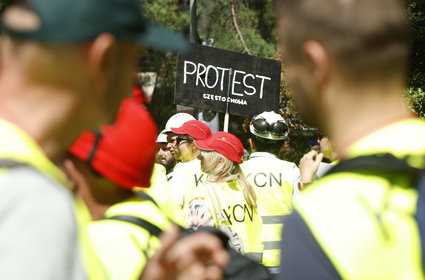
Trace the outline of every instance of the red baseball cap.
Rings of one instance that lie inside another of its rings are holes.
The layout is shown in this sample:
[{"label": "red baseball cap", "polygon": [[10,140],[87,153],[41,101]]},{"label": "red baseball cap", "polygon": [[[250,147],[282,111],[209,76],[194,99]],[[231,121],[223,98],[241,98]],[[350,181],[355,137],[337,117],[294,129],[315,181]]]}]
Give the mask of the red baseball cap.
[{"label": "red baseball cap", "polygon": [[194,142],[196,146],[202,150],[212,151],[212,150],[216,151],[231,160],[237,163],[242,163],[242,157],[244,153],[244,148],[242,143],[237,137],[232,134],[222,131],[214,133],[208,138],[204,140],[195,140]]},{"label": "red baseball cap", "polygon": [[127,189],[131,189],[136,186],[141,187],[149,187],[156,151],[156,145],[157,129],[154,121],[147,109],[132,99],[125,99],[122,103],[116,121],[113,125],[103,126],[99,134],[89,131],[84,131],[69,149],[70,153],[80,159],[89,162],[94,170],[111,181]]},{"label": "red baseball cap", "polygon": [[211,131],[209,127],[204,123],[198,120],[192,120],[185,122],[181,127],[177,128],[171,128],[172,132],[173,132],[177,134],[186,134],[197,140],[202,140],[206,139],[211,135]]}]

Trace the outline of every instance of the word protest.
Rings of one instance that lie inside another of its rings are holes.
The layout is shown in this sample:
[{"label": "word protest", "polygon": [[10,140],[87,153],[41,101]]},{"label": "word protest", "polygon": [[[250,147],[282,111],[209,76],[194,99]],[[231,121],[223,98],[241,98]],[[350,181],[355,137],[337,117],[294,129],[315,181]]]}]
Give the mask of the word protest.
[{"label": "word protest", "polygon": [[174,98],[176,104],[219,112],[226,112],[226,105],[230,114],[249,117],[264,111],[273,111],[278,112],[279,108],[280,74],[281,66],[278,61],[266,59],[220,49],[192,44],[191,52],[179,56],[177,67],[176,88]]}]

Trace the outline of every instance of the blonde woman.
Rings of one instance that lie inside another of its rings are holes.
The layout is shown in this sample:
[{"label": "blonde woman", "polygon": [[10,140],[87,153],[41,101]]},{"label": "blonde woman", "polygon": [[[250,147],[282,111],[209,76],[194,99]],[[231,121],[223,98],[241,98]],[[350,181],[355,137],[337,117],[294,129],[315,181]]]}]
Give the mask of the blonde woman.
[{"label": "blonde woman", "polygon": [[230,133],[222,132],[218,132],[213,134],[208,138],[204,140],[195,140],[194,143],[200,150],[199,158],[201,162],[201,170],[208,175],[207,181],[199,185],[189,201],[189,208],[186,218],[186,223],[189,228],[195,229],[202,226],[213,226],[219,229],[228,235],[230,239],[230,244],[233,248],[242,253],[251,257],[256,260],[261,261],[263,247],[260,238],[262,223],[257,211],[256,196],[253,188],[246,179],[239,166],[243,155],[243,146],[239,139]]}]

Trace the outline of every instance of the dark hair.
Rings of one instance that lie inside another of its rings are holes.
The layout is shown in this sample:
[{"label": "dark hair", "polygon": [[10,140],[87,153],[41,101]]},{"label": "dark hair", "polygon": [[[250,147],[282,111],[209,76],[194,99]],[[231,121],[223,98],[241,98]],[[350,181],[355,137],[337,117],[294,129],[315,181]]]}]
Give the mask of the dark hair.
[{"label": "dark hair", "polygon": [[285,49],[291,58],[300,60],[302,56],[301,50],[303,43],[310,39],[320,42],[327,50],[337,71],[348,81],[355,81],[371,79],[389,79],[395,76],[404,77],[406,71],[409,47],[409,27],[407,17],[407,13],[402,0],[277,0],[277,9],[281,27],[279,31],[287,48]]},{"label": "dark hair", "polygon": [[284,140],[273,140],[262,138],[251,134],[251,138],[255,146],[255,151],[258,152],[268,152],[277,155],[279,152]]}]

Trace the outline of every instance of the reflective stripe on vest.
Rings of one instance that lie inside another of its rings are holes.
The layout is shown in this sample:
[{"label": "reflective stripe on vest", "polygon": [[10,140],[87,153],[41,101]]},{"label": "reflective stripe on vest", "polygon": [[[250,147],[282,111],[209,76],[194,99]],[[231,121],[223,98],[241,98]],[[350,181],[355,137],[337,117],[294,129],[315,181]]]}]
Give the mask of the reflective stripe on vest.
[{"label": "reflective stripe on vest", "polygon": [[263,264],[268,268],[275,267],[279,266],[280,262],[281,246],[281,233],[283,225],[282,223],[284,215],[277,215],[275,216],[262,216],[263,226],[262,235],[262,239],[264,247],[263,258]]},{"label": "reflective stripe on vest", "polygon": [[264,249],[265,250],[280,250],[281,245],[281,241],[265,241],[264,243],[263,241]]},{"label": "reflective stripe on vest", "polygon": [[249,253],[245,253],[244,255],[255,261],[260,262],[262,261],[263,255],[262,253],[254,252],[247,252]]},{"label": "reflective stripe on vest", "polygon": [[272,267],[268,266],[267,269],[268,269],[270,273],[274,274],[278,274],[280,270],[280,266],[276,266]]},{"label": "reflective stripe on vest", "polygon": [[263,224],[282,224],[283,220],[283,217],[284,219],[285,215],[277,215],[275,216],[262,216],[262,220]]},{"label": "reflective stripe on vest", "polygon": [[255,189],[257,197],[258,211],[262,217],[263,227],[261,235],[261,240],[264,245],[263,259],[262,264],[269,268],[278,267],[280,263],[280,247],[278,244],[281,239],[281,235],[283,216],[292,212],[292,207],[293,190],[295,182],[299,179],[299,170],[294,163],[280,160],[274,157],[269,157],[254,157],[240,165],[249,182]]}]

